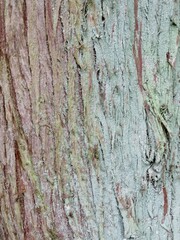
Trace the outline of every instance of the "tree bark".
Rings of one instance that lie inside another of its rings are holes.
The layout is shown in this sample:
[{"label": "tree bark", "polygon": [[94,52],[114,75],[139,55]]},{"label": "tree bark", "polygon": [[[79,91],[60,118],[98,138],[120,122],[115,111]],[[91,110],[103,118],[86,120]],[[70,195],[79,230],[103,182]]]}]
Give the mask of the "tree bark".
[{"label": "tree bark", "polygon": [[37,239],[84,240],[117,240],[130,239],[151,240],[180,239],[180,163],[179,159],[180,151],[180,32],[180,0],[130,0],[38,0],[26,1],[0,0],[0,164],[0,240],[33,240]]}]

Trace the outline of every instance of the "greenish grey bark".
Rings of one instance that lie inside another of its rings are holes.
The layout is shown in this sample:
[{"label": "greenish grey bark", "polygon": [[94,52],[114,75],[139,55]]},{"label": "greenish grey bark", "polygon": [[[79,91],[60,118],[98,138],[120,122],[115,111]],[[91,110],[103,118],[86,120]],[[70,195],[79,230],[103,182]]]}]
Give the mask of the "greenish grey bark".
[{"label": "greenish grey bark", "polygon": [[130,0],[68,0],[34,0],[6,1],[0,0],[0,160],[0,239],[5,240],[23,239],[98,240],[117,240],[130,239],[151,240],[180,239],[180,187],[180,164],[179,159],[180,115],[179,111],[180,101],[180,4],[179,0]]}]

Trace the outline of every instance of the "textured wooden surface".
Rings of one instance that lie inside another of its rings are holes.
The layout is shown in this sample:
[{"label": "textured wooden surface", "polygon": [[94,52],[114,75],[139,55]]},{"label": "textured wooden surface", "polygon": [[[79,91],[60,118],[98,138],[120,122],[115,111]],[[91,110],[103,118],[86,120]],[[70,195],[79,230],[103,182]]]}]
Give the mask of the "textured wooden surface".
[{"label": "textured wooden surface", "polygon": [[42,240],[47,239],[74,240],[121,240],[125,239],[156,240],[180,240],[180,165],[179,158],[180,152],[179,137],[180,115],[179,111],[180,101],[180,19],[180,5],[179,0],[71,0],[21,0],[17,1],[7,0],[0,0],[0,240]]}]

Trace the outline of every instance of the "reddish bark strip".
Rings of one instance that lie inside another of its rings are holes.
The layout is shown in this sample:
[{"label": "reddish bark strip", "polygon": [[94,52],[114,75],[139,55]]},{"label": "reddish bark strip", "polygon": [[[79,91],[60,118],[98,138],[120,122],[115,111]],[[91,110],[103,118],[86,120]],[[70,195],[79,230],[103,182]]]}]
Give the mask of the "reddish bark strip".
[{"label": "reddish bark strip", "polygon": [[141,91],[141,93],[143,89],[142,78],[142,43],[141,39],[142,27],[142,23],[140,23],[140,28],[139,30],[138,15],[138,0],[134,0],[134,9],[135,23],[134,36],[133,53],[135,61],[137,72],[138,80],[138,84]]},{"label": "reddish bark strip", "polygon": [[164,203],[164,209],[162,223],[164,223],[165,217],[167,214],[168,208],[168,204],[167,191],[165,187],[163,185],[163,189]]},{"label": "reddish bark strip", "polygon": [[53,20],[52,11],[51,1],[47,0],[46,2],[45,0],[45,7],[46,23],[46,30],[47,30],[49,34],[48,36],[51,38],[52,38],[53,28],[53,23],[52,18]]},{"label": "reddish bark strip", "polygon": [[23,5],[23,14],[24,28],[24,32],[26,39],[27,37],[27,30],[28,26],[27,21],[27,11],[26,0],[24,1],[22,7]]}]

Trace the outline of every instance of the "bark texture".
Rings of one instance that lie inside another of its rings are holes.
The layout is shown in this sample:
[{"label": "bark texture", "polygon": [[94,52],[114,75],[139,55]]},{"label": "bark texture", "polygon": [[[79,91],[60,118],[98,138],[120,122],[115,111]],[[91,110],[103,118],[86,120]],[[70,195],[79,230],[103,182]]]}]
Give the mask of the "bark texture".
[{"label": "bark texture", "polygon": [[0,0],[0,240],[42,240],[47,239],[74,240],[121,240],[125,239],[154,240],[180,240],[180,111],[180,4],[179,0],[49,0]]}]

